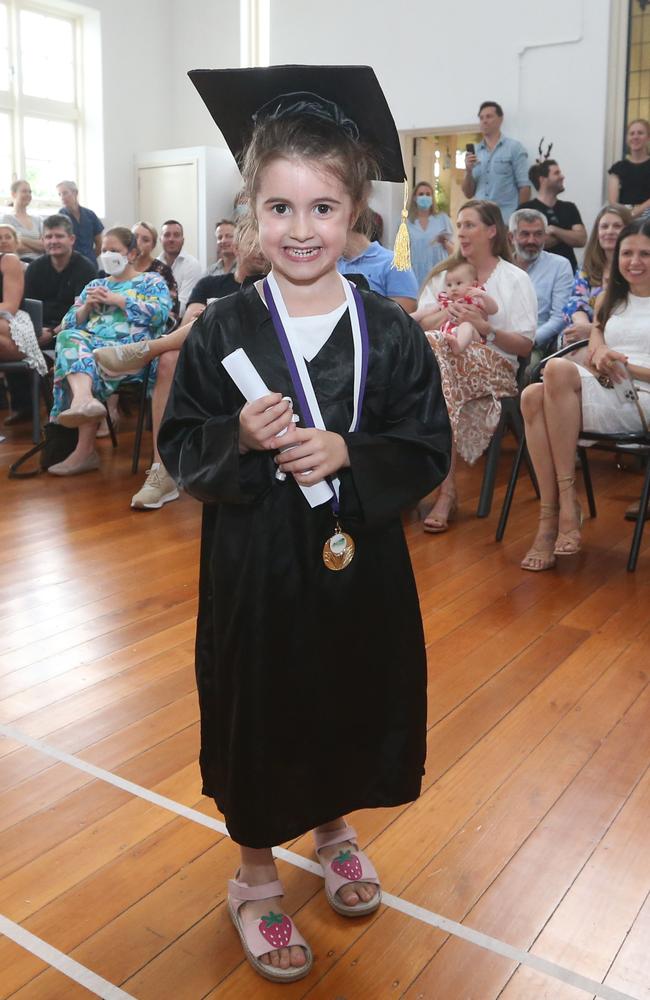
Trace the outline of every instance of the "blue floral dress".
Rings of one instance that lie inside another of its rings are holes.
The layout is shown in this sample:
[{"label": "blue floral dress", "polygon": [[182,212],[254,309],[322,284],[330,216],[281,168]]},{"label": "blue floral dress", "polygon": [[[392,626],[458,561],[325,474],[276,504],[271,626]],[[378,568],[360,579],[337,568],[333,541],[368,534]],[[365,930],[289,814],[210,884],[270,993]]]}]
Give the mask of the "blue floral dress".
[{"label": "blue floral dress", "polygon": [[602,283],[593,283],[586,271],[579,269],[575,273],[572,293],[563,310],[563,315],[567,325],[572,323],[576,312],[583,311],[591,323],[593,320],[595,303],[598,296],[603,289]]},{"label": "blue floral dress", "polygon": [[[106,278],[97,278],[88,283],[62,320],[62,328],[57,337],[54,376],[54,403],[50,419],[56,423],[59,414],[69,406],[70,393],[67,384],[67,376],[76,373],[88,375],[92,380],[92,394],[99,400],[105,400],[118,389],[124,378],[111,379],[101,374],[95,363],[92,352],[95,348],[107,346],[116,342],[134,342],[151,339],[163,334],[172,306],[170,293],[164,279],[155,273],[145,272],[129,280],[117,281]],[[126,303],[124,309],[113,306],[105,306],[93,309],[83,327],[77,327],[77,309],[86,302],[88,291],[99,286],[104,286],[112,292],[125,297]],[[142,381],[142,374],[130,375],[128,381]]]}]

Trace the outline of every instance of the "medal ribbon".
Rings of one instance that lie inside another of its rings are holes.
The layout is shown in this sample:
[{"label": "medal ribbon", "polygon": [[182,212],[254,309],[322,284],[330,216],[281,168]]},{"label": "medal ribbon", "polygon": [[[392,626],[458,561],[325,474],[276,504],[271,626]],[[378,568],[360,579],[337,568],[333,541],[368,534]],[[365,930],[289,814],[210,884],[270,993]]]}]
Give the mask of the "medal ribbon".
[{"label": "medal ribbon", "polygon": [[[291,378],[295,394],[305,426],[326,429],[304,358],[297,345],[292,330],[292,321],[287,312],[280,289],[272,273],[263,281],[265,299]],[[359,428],[366,385],[369,351],[369,341],[365,311],[362,299],[356,288],[340,274],[346,297],[352,330],[354,353],[354,388],[352,421],[349,429],[352,433]],[[328,480],[334,494],[333,511],[338,514],[339,480],[335,476]]]}]

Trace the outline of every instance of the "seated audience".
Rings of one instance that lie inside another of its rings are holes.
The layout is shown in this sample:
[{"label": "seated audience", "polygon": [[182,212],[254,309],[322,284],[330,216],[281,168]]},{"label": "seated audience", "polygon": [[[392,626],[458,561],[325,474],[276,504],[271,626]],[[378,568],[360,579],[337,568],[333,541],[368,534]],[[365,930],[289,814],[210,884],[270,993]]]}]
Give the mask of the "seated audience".
[{"label": "seated audience", "polygon": [[84,256],[97,268],[97,258],[101,250],[102,240],[101,235],[104,228],[102,222],[91,209],[81,206],[78,199],[78,189],[75,181],[62,181],[56,186],[62,205],[60,214],[68,217],[73,227],[76,251]]},{"label": "seated audience", "polygon": [[29,264],[25,273],[25,296],[40,300],[43,304],[43,331],[40,342],[42,347],[51,347],[59,331],[64,316],[82,290],[97,274],[87,258],[76,251],[73,227],[67,216],[58,214],[47,217],[43,223],[43,238],[45,253]]},{"label": "seated audience", "polygon": [[503,135],[501,129],[504,115],[500,105],[493,101],[484,101],[479,108],[479,123],[483,136],[474,153],[467,153],[465,159],[465,174],[462,184],[462,191],[467,198],[487,199],[499,205],[505,223],[513,212],[530,198],[530,188],[528,174],[528,155],[523,145],[518,141]]},{"label": "seated audience", "polygon": [[629,155],[611,166],[608,172],[608,199],[611,204],[621,205],[631,212],[633,218],[639,217],[650,210],[650,156],[648,152],[648,144],[650,140],[650,123],[644,119],[636,119],[629,123],[626,136]]},{"label": "seated audience", "polygon": [[133,267],[140,273],[158,273],[165,281],[169,290],[172,302],[172,310],[170,315],[178,320],[180,308],[177,283],[170,267],[157,257],[153,257],[158,241],[158,234],[156,228],[150,223],[141,221],[132,226],[132,231],[136,238],[137,254]]},{"label": "seated audience", "polygon": [[411,263],[419,291],[425,279],[432,269],[452,252],[453,225],[447,213],[437,211],[432,186],[426,182],[420,182],[415,186],[411,199],[407,223],[411,252]]},{"label": "seated audience", "polygon": [[20,308],[24,294],[24,269],[22,263],[14,253],[0,249],[0,361],[9,362],[18,362],[23,361],[42,375],[46,374],[47,368],[36,338],[32,321],[28,313]]},{"label": "seated audience", "polygon": [[557,340],[565,324],[564,311],[572,291],[573,275],[571,267],[567,259],[543,250],[547,225],[545,216],[533,209],[523,208],[514,212],[509,221],[509,228],[514,254],[514,262],[526,271],[532,282],[537,298],[537,328],[528,368],[536,366],[542,359],[556,350]]},{"label": "seated audience", "polygon": [[[188,307],[184,324],[169,334],[153,340],[116,344],[96,349],[93,353],[95,361],[108,378],[118,378],[140,371],[144,365],[157,358],[158,362],[157,375],[152,397],[152,430],[154,458],[143,487],[133,498],[132,506],[142,509],[158,509],[177,496],[175,484],[160,462],[157,442],[158,434],[173,379],[179,352],[196,318],[207,308],[204,302],[198,301]],[[268,264],[255,248],[246,255],[236,249],[237,261],[234,273],[222,276],[202,278],[200,282],[232,282],[236,286],[225,293],[230,295],[233,290],[262,278],[268,269]]]},{"label": "seated audience", "polygon": [[566,344],[589,338],[595,302],[600,292],[606,289],[616,243],[621,230],[632,220],[628,210],[619,206],[607,205],[597,214],[585,251],[582,267],[576,271],[571,295],[564,310],[565,326],[562,335],[562,342]]},{"label": "seated audience", "polygon": [[539,526],[533,545],[521,563],[522,568],[536,572],[554,568],[557,557],[572,555],[580,551],[581,512],[575,489],[576,447],[581,429],[609,433],[642,431],[641,419],[635,402],[620,403],[612,384],[619,379],[618,364],[625,364],[637,387],[639,404],[650,422],[650,221],[638,218],[622,230],[613,259],[607,290],[598,297],[589,347],[589,366],[579,365],[567,357],[550,359],[545,368],[544,381],[527,387],[522,395],[522,412],[525,420],[527,445],[536,473],[540,490]]},{"label": "seated audience", "polygon": [[54,376],[54,404],[50,419],[65,426],[79,428],[78,444],[72,454],[62,462],[51,466],[48,473],[67,477],[99,468],[99,457],[94,448],[94,440],[99,422],[105,415],[104,401],[117,390],[120,382],[103,377],[95,363],[91,350],[102,344],[121,341],[138,341],[157,336],[164,330],[171,307],[171,298],[166,284],[159,275],[152,273],[139,274],[133,266],[137,252],[135,236],[125,227],[115,227],[104,234],[102,241],[101,266],[109,277],[93,279],[83,290],[64,318],[61,330],[57,337]]},{"label": "seated audience", "polygon": [[28,214],[27,209],[32,199],[31,187],[26,180],[17,180],[12,183],[11,188],[13,212],[5,214],[0,221],[13,226],[18,236],[18,255],[28,261],[37,257],[43,253],[42,228],[42,219]]},{"label": "seated audience", "polygon": [[412,313],[417,306],[418,283],[412,270],[400,271],[393,266],[393,253],[377,242],[371,242],[366,234],[371,223],[370,216],[363,212],[350,233],[342,255],[337,262],[337,268],[342,275],[359,273],[365,276],[371,289],[376,292],[395,301],[408,313]]},{"label": "seated audience", "polygon": [[[440,367],[442,386],[452,426],[453,442],[451,471],[440,488],[434,505],[424,521],[425,530],[434,533],[445,532],[458,504],[455,474],[456,453],[472,465],[487,448],[500,417],[500,398],[518,394],[516,376],[519,357],[527,357],[531,350],[537,323],[537,305],[533,286],[528,276],[512,262],[507,231],[499,206],[491,202],[470,200],[461,207],[457,218],[458,254],[435,267],[422,292],[418,309],[414,317],[426,331],[439,331],[447,320],[472,323],[483,343],[470,343],[464,353],[454,354],[443,335],[437,332],[430,339]],[[477,279],[499,306],[499,311],[488,319],[477,305],[451,303],[442,309],[435,297],[445,286],[445,273],[453,261],[468,260],[477,271]]]},{"label": "seated audience", "polygon": [[558,195],[564,191],[565,178],[557,162],[551,158],[535,164],[529,169],[529,177],[537,193],[535,197],[520,207],[535,209],[545,216],[547,225],[544,249],[568,259],[573,273],[578,267],[574,249],[586,246],[587,233],[576,205],[569,201],[559,200]]},{"label": "seated audience", "polygon": [[268,272],[268,266],[265,258],[256,248],[247,253],[240,250],[237,240],[234,247],[235,265],[234,269],[225,274],[212,276],[208,275],[200,278],[194,287],[189,297],[186,311],[184,317],[184,323],[194,319],[199,315],[211,301],[232,294],[237,291],[244,285],[250,284],[262,277]]},{"label": "seated audience", "polygon": [[226,274],[231,272],[235,265],[235,255],[234,251],[235,237],[235,223],[227,219],[222,219],[216,224],[215,231],[216,248],[217,256],[216,262],[212,264],[208,270],[208,276],[217,276]]},{"label": "seated audience", "polygon": [[184,232],[181,223],[175,220],[166,220],[161,229],[161,241],[163,249],[158,259],[171,268],[178,287],[179,309],[179,316],[182,317],[186,309],[190,293],[203,273],[200,263],[194,256],[183,250],[184,242]]},{"label": "seated audience", "polygon": [[[73,250],[75,239],[70,219],[61,215],[52,215],[43,221],[43,239],[46,253],[38,257],[27,266],[24,277],[25,286],[24,297],[41,300],[43,307],[43,329],[39,339],[39,346],[44,349],[52,347],[64,315],[85,286],[96,274],[96,270],[87,259]],[[26,374],[13,372],[5,375],[10,392],[12,411],[4,422],[7,426],[31,422],[31,398],[29,378]]]}]

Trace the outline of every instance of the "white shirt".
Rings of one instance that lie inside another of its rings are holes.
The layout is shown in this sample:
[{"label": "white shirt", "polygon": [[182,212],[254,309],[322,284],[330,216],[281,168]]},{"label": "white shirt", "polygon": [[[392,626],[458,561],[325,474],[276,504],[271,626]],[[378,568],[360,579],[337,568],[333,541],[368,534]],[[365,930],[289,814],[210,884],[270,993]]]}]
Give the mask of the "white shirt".
[{"label": "white shirt", "polygon": [[302,317],[292,317],[292,329],[301,353],[307,362],[312,361],[330,337],[335,327],[347,308],[347,302],[344,303],[331,312],[321,315]]},{"label": "white shirt", "polygon": [[[181,250],[171,266],[172,272],[178,286],[179,306],[181,316],[185,311],[188,300],[194,287],[203,274],[203,270],[198,260],[193,256]],[[164,263],[168,263],[163,252],[157,258]]]},{"label": "white shirt", "polygon": [[[494,298],[499,307],[498,312],[490,317],[490,323],[493,328],[505,332],[519,334],[533,341],[536,335],[538,306],[535,290],[528,274],[520,268],[500,258],[498,264],[484,284],[487,293]],[[436,304],[436,295],[446,287],[446,270],[432,277],[423,290],[417,306]],[[488,345],[503,356],[516,368],[518,364],[516,355],[507,353],[495,343]]]}]

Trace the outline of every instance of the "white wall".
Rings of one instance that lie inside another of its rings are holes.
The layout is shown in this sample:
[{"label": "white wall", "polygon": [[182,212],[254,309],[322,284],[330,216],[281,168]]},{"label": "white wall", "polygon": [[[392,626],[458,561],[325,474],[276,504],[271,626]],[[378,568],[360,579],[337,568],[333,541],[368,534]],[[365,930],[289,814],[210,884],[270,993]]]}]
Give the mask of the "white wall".
[{"label": "white wall", "polygon": [[543,5],[512,0],[471,0],[462,4],[443,0],[411,0],[407,5],[388,0],[328,0],[326,19],[314,13],[325,8],[302,0],[271,0],[271,62],[368,63],[374,67],[400,130],[431,130],[475,123],[478,106],[483,99],[498,100],[506,112],[504,131],[525,143],[533,163],[541,135],[554,142],[554,151],[568,179],[565,197],[576,202],[589,226],[601,203],[603,193],[605,120],[610,0],[544,0]]},{"label": "white wall", "polygon": [[[458,5],[445,0],[410,0],[407,5],[388,0],[329,0],[326,6],[315,0],[271,0],[271,62],[371,63],[377,72],[400,130],[432,130],[474,124],[479,101],[488,97],[502,102],[506,112],[505,131],[524,142],[533,161],[542,133],[568,176],[566,197],[577,202],[589,226],[603,197],[607,69],[610,4],[624,0],[545,0],[541,19],[540,5],[516,0],[472,0]],[[151,150],[200,145],[222,145],[221,136],[186,75],[189,69],[239,65],[239,0],[91,0],[85,4],[98,10],[101,18],[106,204],[106,221],[130,221],[135,214],[134,163],[136,154]]]}]

